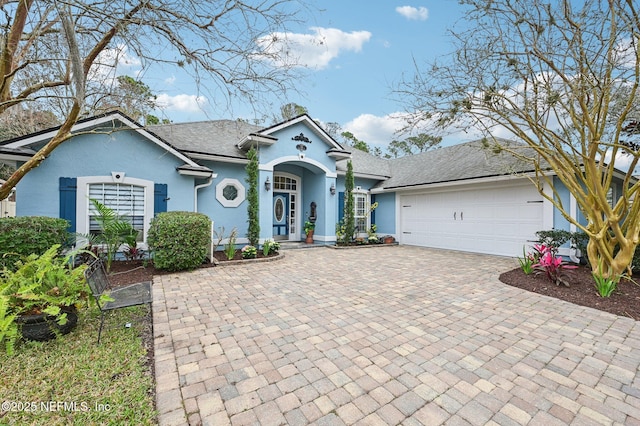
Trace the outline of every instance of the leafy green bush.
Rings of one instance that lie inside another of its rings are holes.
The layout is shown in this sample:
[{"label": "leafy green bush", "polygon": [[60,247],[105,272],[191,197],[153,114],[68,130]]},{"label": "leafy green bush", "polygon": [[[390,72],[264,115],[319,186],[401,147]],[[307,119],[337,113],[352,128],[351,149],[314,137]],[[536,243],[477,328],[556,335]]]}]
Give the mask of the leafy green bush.
[{"label": "leafy green bush", "polygon": [[32,254],[41,255],[47,251],[51,246],[58,244],[65,244],[69,238],[69,234],[67,229],[69,225],[68,221],[63,219],[37,216],[30,216],[28,217],[0,218],[0,269],[6,267],[14,269],[14,263],[22,257],[28,256]]},{"label": "leafy green bush", "polygon": [[540,243],[547,247],[551,248],[557,254],[558,248],[571,239],[572,233],[568,231],[564,230],[557,230],[553,229],[551,230],[547,230],[537,231],[536,235],[538,238]]},{"label": "leafy green bush", "polygon": [[201,213],[185,212],[166,212],[160,214],[152,220],[149,232],[148,241],[150,248],[153,252],[155,267],[171,271],[189,270],[198,267],[206,258],[211,240],[210,230],[211,222],[207,216]]}]

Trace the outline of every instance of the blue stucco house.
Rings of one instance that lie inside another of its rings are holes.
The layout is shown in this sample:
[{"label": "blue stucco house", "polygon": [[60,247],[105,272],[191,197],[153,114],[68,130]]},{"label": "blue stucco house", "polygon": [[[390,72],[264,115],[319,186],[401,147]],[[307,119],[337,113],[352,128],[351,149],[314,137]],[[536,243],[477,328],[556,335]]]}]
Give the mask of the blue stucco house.
[{"label": "blue stucco house", "polygon": [[[28,173],[17,187],[17,216],[40,215],[69,219],[72,231],[88,234],[94,226],[89,198],[94,198],[130,217],[145,242],[151,217],[160,212],[180,210],[202,212],[212,219],[215,229],[238,230],[238,244],[246,244],[247,219],[245,170],[248,150],[255,146],[259,155],[260,219],[261,239],[300,241],[304,239],[303,224],[315,208],[316,224],[314,239],[316,243],[336,242],[335,228],[342,215],[347,161],[352,161],[355,178],[356,218],[362,233],[375,222],[378,234],[394,236],[400,244],[406,244],[511,256],[521,255],[523,246],[531,244],[538,230],[555,228],[570,229],[570,225],[538,191],[526,176],[534,176],[531,167],[506,154],[485,149],[481,141],[468,142],[416,155],[387,160],[339,144],[306,114],[266,128],[232,120],[222,120],[143,127],[118,111],[78,121],[74,128],[76,136],[61,145],[37,168]],[[19,165],[52,137],[56,128],[0,143],[0,160]],[[574,215],[580,216],[570,195],[557,180],[554,184],[558,196]],[[369,206],[375,202],[379,206],[369,215]]]}]

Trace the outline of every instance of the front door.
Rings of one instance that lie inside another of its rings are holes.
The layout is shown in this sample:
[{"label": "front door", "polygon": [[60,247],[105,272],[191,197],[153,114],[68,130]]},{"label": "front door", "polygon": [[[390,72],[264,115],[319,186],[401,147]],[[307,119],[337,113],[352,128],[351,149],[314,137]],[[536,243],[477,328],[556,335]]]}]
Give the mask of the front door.
[{"label": "front door", "polygon": [[274,192],[273,197],[273,236],[274,240],[289,240],[289,193]]}]

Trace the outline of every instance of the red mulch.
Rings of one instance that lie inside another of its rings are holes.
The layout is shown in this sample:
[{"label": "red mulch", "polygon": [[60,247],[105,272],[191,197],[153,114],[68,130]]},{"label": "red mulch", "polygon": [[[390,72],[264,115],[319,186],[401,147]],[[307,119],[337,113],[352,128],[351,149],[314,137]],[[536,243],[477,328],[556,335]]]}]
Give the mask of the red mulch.
[{"label": "red mulch", "polygon": [[519,267],[515,269],[504,273],[499,277],[500,281],[512,286],[570,302],[576,304],[593,308],[614,314],[631,318],[637,321],[640,320],[640,277],[633,276],[633,281],[621,280],[616,290],[609,298],[601,297],[597,292],[590,268],[581,265],[578,269],[565,271],[565,275],[571,287],[557,286],[546,278],[544,274],[537,274],[525,275]]}]

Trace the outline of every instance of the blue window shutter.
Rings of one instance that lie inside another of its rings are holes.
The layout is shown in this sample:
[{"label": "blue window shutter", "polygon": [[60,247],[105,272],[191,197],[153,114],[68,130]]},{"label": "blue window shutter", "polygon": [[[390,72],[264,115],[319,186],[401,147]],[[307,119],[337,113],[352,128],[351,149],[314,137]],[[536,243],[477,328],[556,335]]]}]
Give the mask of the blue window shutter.
[{"label": "blue window shutter", "polygon": [[167,202],[168,198],[167,195],[168,193],[167,184],[160,184],[156,183],[154,186],[154,215],[167,211]]},{"label": "blue window shutter", "polygon": [[339,192],[338,197],[338,221],[342,220],[344,216],[345,192]]},{"label": "blue window shutter", "polygon": [[71,178],[59,177],[60,205],[59,214],[60,218],[68,220],[70,224],[69,229],[68,227],[69,232],[76,232],[76,204],[77,182],[77,178]]},{"label": "blue window shutter", "polygon": [[[375,224],[376,223],[375,218],[375,209],[371,211],[370,220],[371,218],[371,224]],[[376,201],[376,196],[377,195],[373,194],[370,197],[370,202],[372,206]]]}]

